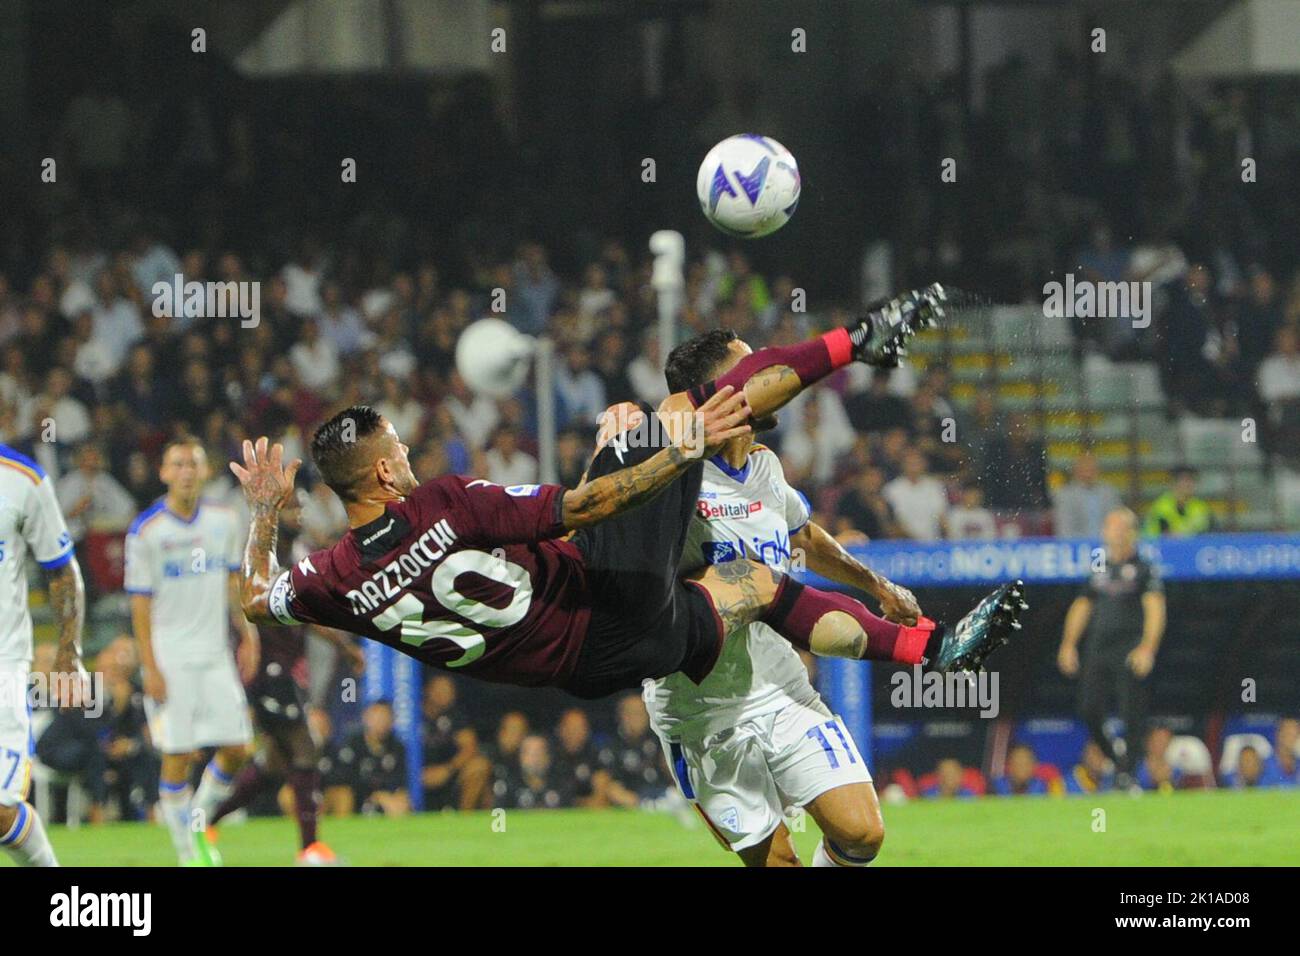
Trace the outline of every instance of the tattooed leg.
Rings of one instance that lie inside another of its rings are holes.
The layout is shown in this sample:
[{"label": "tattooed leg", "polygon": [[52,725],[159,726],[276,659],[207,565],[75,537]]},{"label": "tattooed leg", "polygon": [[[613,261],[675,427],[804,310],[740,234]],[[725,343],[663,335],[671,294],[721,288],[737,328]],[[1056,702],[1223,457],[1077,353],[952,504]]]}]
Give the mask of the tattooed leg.
[{"label": "tattooed leg", "polygon": [[686,576],[707,592],[729,636],[747,624],[759,620],[775,598],[784,575],[764,565],[749,560],[734,560],[710,566]]},{"label": "tattooed leg", "polygon": [[802,584],[776,570],[751,561],[739,560],[713,565],[687,577],[707,591],[729,635],[752,621],[763,621],[796,646],[821,656],[890,661],[909,664],[921,662],[935,633],[932,621],[912,627],[891,622],[870,612],[863,604],[841,593],[823,591]]}]

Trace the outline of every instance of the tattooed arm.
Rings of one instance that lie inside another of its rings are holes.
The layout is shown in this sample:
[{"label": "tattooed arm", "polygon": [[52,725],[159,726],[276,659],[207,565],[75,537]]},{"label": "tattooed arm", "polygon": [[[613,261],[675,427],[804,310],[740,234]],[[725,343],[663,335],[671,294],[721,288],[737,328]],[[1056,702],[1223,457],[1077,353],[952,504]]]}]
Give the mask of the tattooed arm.
[{"label": "tattooed arm", "polygon": [[578,488],[567,491],[563,498],[563,521],[566,529],[573,530],[594,524],[632,509],[650,499],[703,457],[715,453],[726,441],[750,431],[750,426],[744,423],[750,415],[744,393],[724,387],[684,419],[682,433],[673,436],[675,444],[663,449],[642,463],[582,483]]},{"label": "tattooed arm", "polygon": [[276,555],[279,513],[293,493],[294,479],[302,461],[296,459],[286,467],[283,463],[283,448],[279,443],[268,448],[268,440],[264,435],[255,443],[245,440],[243,444],[244,466],[231,462],[231,469],[243,486],[250,510],[250,528],[241,570],[240,604],[248,621],[257,624],[277,624],[270,610],[269,601],[271,586],[280,569]]},{"label": "tattooed arm", "polygon": [[847,552],[826,530],[810,521],[796,534],[791,537],[791,548],[802,551],[807,569],[836,582],[860,589],[879,601],[884,617],[892,621],[909,625],[915,625],[921,610],[910,590],[895,584],[864,565]]},{"label": "tattooed arm", "polygon": [[59,640],[54,669],[55,675],[65,675],[56,686],[69,688],[69,695],[58,703],[70,706],[82,706],[83,670],[81,659],[81,641],[84,621],[85,601],[84,583],[78,562],[74,556],[62,567],[52,573],[48,581],[49,600],[59,629]]}]

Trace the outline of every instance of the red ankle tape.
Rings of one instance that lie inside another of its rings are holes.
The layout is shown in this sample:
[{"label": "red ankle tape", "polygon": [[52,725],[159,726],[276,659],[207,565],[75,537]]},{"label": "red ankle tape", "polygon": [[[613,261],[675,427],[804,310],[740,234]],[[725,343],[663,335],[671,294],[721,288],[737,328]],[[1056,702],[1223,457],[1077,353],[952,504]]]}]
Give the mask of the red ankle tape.
[{"label": "red ankle tape", "polygon": [[894,647],[891,660],[897,663],[911,665],[921,663],[930,637],[936,626],[934,621],[921,616],[915,626],[901,626]]}]

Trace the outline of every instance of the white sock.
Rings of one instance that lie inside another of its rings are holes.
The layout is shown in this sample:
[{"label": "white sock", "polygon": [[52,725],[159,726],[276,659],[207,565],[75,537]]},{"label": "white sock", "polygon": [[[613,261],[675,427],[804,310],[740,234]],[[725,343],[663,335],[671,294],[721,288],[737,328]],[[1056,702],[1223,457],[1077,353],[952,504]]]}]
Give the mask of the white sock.
[{"label": "white sock", "polygon": [[17,818],[7,832],[0,836],[0,845],[12,855],[19,865],[31,867],[58,867],[58,863],[40,817],[32,806],[24,802],[17,805]]},{"label": "white sock", "polygon": [[824,838],[818,841],[813,857],[813,867],[846,867],[861,868],[870,865],[871,860],[859,860],[838,852],[834,858],[826,851]]},{"label": "white sock", "polygon": [[219,804],[227,798],[233,790],[234,780],[233,775],[227,775],[216,765],[215,760],[210,762],[205,769],[192,802],[192,807],[200,812],[199,819],[205,828],[214,815]]},{"label": "white sock", "polygon": [[183,863],[194,857],[194,851],[191,824],[192,789],[188,784],[170,784],[164,781],[160,785],[160,810],[171,836],[179,861]]}]

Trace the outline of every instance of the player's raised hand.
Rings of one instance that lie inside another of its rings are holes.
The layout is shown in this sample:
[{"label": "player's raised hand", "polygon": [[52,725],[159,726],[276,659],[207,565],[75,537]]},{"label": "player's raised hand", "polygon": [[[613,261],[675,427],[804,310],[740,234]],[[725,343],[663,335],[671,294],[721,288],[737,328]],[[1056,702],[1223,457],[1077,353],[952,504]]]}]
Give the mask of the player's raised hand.
[{"label": "player's raised hand", "polygon": [[267,436],[262,436],[254,443],[248,440],[243,441],[243,466],[236,462],[230,462],[231,469],[242,485],[251,509],[272,509],[277,511],[283,508],[293,494],[295,477],[302,463],[301,459],[295,459],[286,467],[283,462],[283,446],[279,443],[270,446]]},{"label": "player's raised hand", "polygon": [[608,407],[597,419],[598,429],[596,444],[597,453],[615,437],[621,433],[631,431],[638,427],[644,419],[644,414],[636,404],[625,401]]},{"label": "player's raised hand", "polygon": [[681,447],[692,457],[706,457],[717,453],[728,440],[750,433],[753,427],[748,423],[751,416],[751,410],[743,390],[737,391],[731,386],[724,386],[695,410],[690,424],[685,430]]},{"label": "player's raised hand", "polygon": [[89,675],[78,656],[68,652],[60,651],[50,675],[52,701],[57,707],[77,709],[90,706],[94,703],[92,686]]}]

